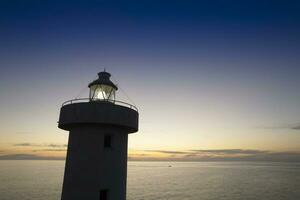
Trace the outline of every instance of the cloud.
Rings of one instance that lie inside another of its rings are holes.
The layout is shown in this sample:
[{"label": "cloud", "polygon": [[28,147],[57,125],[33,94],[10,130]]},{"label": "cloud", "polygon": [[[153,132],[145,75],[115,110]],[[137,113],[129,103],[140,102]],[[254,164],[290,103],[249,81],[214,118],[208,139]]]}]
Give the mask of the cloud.
[{"label": "cloud", "polygon": [[30,143],[17,143],[19,144],[14,144],[14,146],[32,146],[32,144]]},{"label": "cloud", "polygon": [[67,147],[67,145],[65,144],[50,144],[46,145],[43,146],[47,147],[58,148],[64,147]]},{"label": "cloud", "polygon": [[179,151],[175,151],[157,150],[144,150],[147,152],[159,153],[168,154],[183,154],[192,155],[205,154],[218,154],[222,155],[226,154],[226,155],[245,154],[256,154],[267,153],[268,151],[259,150],[243,149],[213,149],[205,150],[202,149],[198,150],[193,150]]},{"label": "cloud", "polygon": [[300,124],[298,123],[292,123],[294,124],[290,123],[292,124],[279,125],[267,126],[260,126],[256,128],[263,129],[275,129],[273,130],[280,129],[284,129],[286,130],[291,129],[296,130],[300,130]]},{"label": "cloud", "polygon": [[13,146],[22,147],[34,147],[32,151],[33,152],[65,152],[67,149],[67,145],[65,144],[54,144],[52,143],[48,144],[44,144],[28,143],[15,143],[17,144],[13,144]]},{"label": "cloud", "polygon": [[192,152],[205,153],[223,154],[233,155],[238,154],[256,154],[267,153],[268,151],[257,150],[245,149],[215,149],[211,150],[191,150]]},{"label": "cloud", "polygon": [[61,151],[64,152],[68,150],[65,148],[63,149],[39,149],[31,151],[33,152],[40,152],[45,151],[43,152],[47,151],[48,152],[52,151],[59,152]]},{"label": "cloud", "polygon": [[147,152],[159,153],[170,154],[187,154],[187,152],[185,151],[172,151],[158,150],[144,150]]},{"label": "cloud", "polygon": [[31,154],[10,154],[6,155],[2,155],[0,156],[0,160],[63,160],[66,158],[60,157],[53,157],[39,156]]},{"label": "cloud", "polygon": [[[135,153],[129,153],[128,157],[130,161],[262,161],[285,162],[300,162],[300,152],[293,152],[289,151],[285,152],[284,151],[278,152],[260,150],[244,149],[201,149],[197,150],[174,151],[170,150],[141,150]],[[5,155],[0,155],[0,160],[63,160],[66,159],[62,156],[60,157],[42,156],[31,154],[7,154]],[[50,151],[66,151],[66,148],[47,148],[34,150],[31,152]],[[159,157],[156,153],[160,153]]]},{"label": "cloud", "polygon": [[56,148],[60,148],[67,147],[67,145],[65,144],[43,144],[27,143],[19,143],[15,144],[12,145],[16,146],[31,147],[43,147]]},{"label": "cloud", "polygon": [[300,130],[300,125],[295,125],[297,126],[293,126],[292,129],[296,130]]},{"label": "cloud", "polygon": [[[244,149],[201,149],[197,150],[175,151],[153,150],[149,150],[143,151],[148,153],[146,156],[136,157],[129,157],[130,159],[135,160],[145,160],[143,161],[152,160],[181,161],[270,161],[299,162],[300,160],[300,152],[275,152],[262,150]],[[165,154],[163,157],[158,157],[154,154],[150,155],[149,152]]]}]

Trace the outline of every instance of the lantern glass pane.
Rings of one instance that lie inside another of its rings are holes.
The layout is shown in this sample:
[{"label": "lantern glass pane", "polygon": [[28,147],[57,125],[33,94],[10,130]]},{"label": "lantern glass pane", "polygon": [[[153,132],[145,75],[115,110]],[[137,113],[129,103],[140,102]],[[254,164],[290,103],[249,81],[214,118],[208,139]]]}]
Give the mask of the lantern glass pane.
[{"label": "lantern glass pane", "polygon": [[97,100],[101,100],[114,101],[115,97],[115,89],[112,87],[108,85],[94,85],[90,87],[90,99],[95,101]]}]

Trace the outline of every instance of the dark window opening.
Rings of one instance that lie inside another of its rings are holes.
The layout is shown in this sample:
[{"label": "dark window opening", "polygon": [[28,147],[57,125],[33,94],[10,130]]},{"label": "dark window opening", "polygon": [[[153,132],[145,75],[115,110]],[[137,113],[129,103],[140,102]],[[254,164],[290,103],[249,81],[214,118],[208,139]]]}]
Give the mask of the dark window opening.
[{"label": "dark window opening", "polygon": [[111,148],[112,147],[111,142],[112,144],[112,136],[110,135],[105,135],[104,138],[104,147],[107,148]]},{"label": "dark window opening", "polygon": [[103,189],[105,190],[100,190],[100,200],[108,200],[108,189]]}]

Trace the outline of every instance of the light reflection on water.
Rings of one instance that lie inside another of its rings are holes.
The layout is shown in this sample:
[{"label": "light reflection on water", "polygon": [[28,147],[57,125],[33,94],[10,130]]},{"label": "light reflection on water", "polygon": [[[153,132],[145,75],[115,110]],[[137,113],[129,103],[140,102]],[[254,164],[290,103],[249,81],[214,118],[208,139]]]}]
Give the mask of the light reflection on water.
[{"label": "light reflection on water", "polygon": [[[300,163],[242,162],[129,162],[128,167],[128,183],[127,194],[128,200],[211,200],[217,199],[232,200],[294,200],[300,199]],[[2,160],[0,163],[0,200],[51,200],[60,199],[63,176],[64,165],[64,161],[6,161]]]}]

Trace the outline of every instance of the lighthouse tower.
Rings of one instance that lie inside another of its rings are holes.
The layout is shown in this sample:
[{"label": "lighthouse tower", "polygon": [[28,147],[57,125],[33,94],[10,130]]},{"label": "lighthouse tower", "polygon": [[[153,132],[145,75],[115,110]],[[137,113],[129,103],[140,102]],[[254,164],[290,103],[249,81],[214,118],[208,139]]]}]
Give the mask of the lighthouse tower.
[{"label": "lighthouse tower", "polygon": [[69,131],[69,138],[63,185],[61,200],[126,200],[127,157],[128,134],[133,133],[138,131],[138,113],[137,108],[129,104],[115,100],[115,92],[119,89],[110,79],[110,74],[105,71],[98,73],[99,78],[88,85],[90,91],[89,98],[69,100],[62,105],[60,112],[58,128]]}]

